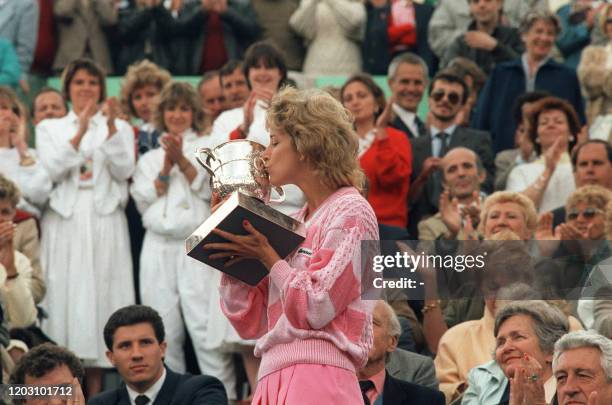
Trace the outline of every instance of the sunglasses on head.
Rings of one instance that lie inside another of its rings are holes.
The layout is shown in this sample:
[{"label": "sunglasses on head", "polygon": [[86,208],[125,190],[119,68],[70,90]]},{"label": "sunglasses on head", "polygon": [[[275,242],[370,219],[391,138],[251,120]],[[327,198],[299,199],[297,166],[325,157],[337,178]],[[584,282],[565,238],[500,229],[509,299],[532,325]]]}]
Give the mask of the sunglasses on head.
[{"label": "sunglasses on head", "polygon": [[438,90],[431,94],[431,98],[432,97],[434,101],[439,102],[446,96],[449,103],[453,104],[454,105],[458,104],[460,101],[460,97],[458,93],[454,92],[448,92],[448,93],[442,90]]},{"label": "sunglasses on head", "polygon": [[597,214],[602,212],[602,210],[601,209],[591,208],[587,208],[582,211],[577,210],[575,209],[570,211],[567,215],[567,219],[570,220],[576,220],[581,213],[585,219],[593,219]]}]

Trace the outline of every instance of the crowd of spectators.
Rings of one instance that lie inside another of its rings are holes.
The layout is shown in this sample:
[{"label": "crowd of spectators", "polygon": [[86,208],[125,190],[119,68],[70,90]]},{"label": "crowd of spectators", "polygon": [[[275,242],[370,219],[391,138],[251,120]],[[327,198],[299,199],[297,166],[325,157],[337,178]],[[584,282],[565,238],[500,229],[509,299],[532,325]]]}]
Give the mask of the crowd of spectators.
[{"label": "crowd of spectators", "polygon": [[[350,115],[359,144],[357,159],[366,178],[363,192],[377,217],[381,240],[392,241],[392,251],[459,253],[470,242],[484,242],[475,249],[488,255],[486,272],[436,271],[424,265],[415,270],[426,286],[418,298],[400,294],[377,304],[373,314],[373,348],[358,374],[365,404],[434,403],[459,404],[612,403],[612,279],[609,241],[612,237],[612,5],[609,1],[571,0],[556,10],[548,0],[0,0],[0,354],[3,382],[40,378],[63,367],[66,381],[79,380],[88,399],[105,389],[104,370],[116,367],[124,380],[113,333],[133,323],[110,326],[136,312],[135,325],[151,324],[150,334],[171,378],[194,369],[220,380],[230,401],[246,399],[256,386],[259,360],[252,352],[256,341],[240,336],[222,313],[219,292],[221,273],[185,255],[185,240],[211,213],[210,175],[196,161],[193,150],[243,138],[269,145],[266,109],[283,86],[310,87],[320,78],[333,76],[340,85],[325,88]],[[271,205],[289,215],[305,204],[300,189],[283,185],[285,201]],[[107,76],[120,77],[119,97],[108,96]],[[47,87],[47,79],[61,75],[61,89]],[[35,368],[40,356],[54,359],[41,371]],[[180,80],[178,76],[198,76],[197,87]],[[220,396],[216,379],[206,380]],[[138,301],[147,309],[129,307]]]}]

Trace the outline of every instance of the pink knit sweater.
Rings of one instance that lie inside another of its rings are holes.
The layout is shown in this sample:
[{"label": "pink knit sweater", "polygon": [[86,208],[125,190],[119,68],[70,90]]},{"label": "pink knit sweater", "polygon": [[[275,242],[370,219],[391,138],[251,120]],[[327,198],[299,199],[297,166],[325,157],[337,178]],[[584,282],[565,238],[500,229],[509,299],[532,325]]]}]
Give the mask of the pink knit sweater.
[{"label": "pink knit sweater", "polygon": [[[285,260],[278,261],[270,270],[270,274],[253,288],[227,275],[223,275],[220,289],[222,309],[241,337],[247,339],[258,339],[254,353],[262,359],[259,371],[259,378],[294,364],[303,363],[331,365],[355,371],[365,364],[372,341],[372,323],[371,314],[375,301],[361,301],[361,253],[360,240],[379,240],[375,214],[366,200],[353,187],[346,187],[335,192],[317,209],[305,223],[307,232],[305,242]],[[305,207],[294,216],[301,221],[307,211]]]}]

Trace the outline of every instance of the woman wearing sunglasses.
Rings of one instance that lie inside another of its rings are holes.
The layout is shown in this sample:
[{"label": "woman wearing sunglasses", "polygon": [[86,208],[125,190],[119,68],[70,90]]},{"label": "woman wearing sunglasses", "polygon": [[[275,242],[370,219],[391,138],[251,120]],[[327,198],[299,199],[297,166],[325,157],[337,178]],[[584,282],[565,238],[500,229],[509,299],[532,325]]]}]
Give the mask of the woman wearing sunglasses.
[{"label": "woman wearing sunglasses", "polygon": [[540,213],[552,210],[564,204],[575,188],[573,172],[569,154],[576,142],[576,138],[581,129],[580,123],[574,109],[567,101],[554,97],[548,97],[541,100],[535,105],[530,118],[529,135],[538,158],[535,161],[515,167],[510,173],[507,184],[507,190],[512,191],[522,192],[532,200]]},{"label": "woman wearing sunglasses", "polygon": [[383,91],[368,74],[357,74],[348,79],[341,89],[341,102],[353,114],[355,130],[359,136],[359,161],[368,179],[368,199],[376,214],[379,223],[386,225],[405,228],[407,224],[407,199],[412,168],[412,149],[407,135],[400,131],[387,126],[389,121],[392,102],[386,105]]}]

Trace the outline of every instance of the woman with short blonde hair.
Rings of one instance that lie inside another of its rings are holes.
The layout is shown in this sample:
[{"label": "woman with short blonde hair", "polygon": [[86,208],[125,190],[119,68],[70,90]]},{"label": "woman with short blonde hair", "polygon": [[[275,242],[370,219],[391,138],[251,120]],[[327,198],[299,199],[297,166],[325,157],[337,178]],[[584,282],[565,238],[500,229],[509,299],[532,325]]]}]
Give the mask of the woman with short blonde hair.
[{"label": "woman with short blonde hair", "polygon": [[479,229],[486,239],[490,237],[501,230],[508,229],[517,234],[522,240],[530,240],[537,224],[537,215],[532,201],[523,194],[509,191],[500,191],[494,193],[485,199],[482,209]]},{"label": "woman with short blonde hair", "polygon": [[282,91],[274,103],[269,108],[267,114],[267,124],[271,132],[279,130],[289,135],[294,143],[297,151],[301,155],[310,163],[325,183],[330,187],[352,186],[361,189],[364,185],[364,175],[357,161],[358,138],[353,128],[351,114],[334,99],[317,90],[298,91],[287,89]]}]

